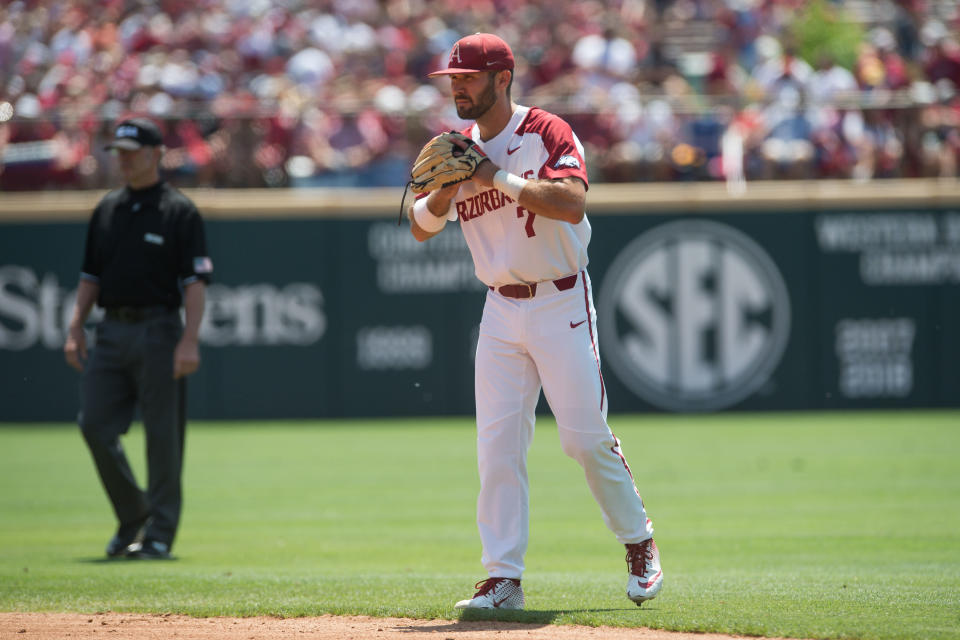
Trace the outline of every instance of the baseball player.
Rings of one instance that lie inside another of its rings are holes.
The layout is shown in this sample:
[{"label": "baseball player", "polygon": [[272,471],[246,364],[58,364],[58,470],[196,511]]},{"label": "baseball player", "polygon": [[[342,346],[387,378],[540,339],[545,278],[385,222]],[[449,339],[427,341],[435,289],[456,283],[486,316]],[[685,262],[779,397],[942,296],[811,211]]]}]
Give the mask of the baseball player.
[{"label": "baseball player", "polygon": [[422,242],[441,232],[449,220],[458,220],[472,254],[477,277],[488,286],[476,354],[475,379],[480,487],[476,514],[487,578],[477,583],[474,597],[456,603],[456,609],[486,608],[523,609],[524,597],[521,583],[528,540],[529,494],[526,458],[534,434],[535,410],[542,387],[558,425],[563,451],[581,465],[607,526],[627,548],[627,597],[638,604],[655,597],[663,585],[658,551],[653,539],[653,529],[618,440],[607,425],[608,399],[601,372],[591,282],[587,272],[587,246],[592,232],[584,210],[588,183],[581,143],[564,120],[539,108],[517,105],[510,97],[515,57],[506,42],[492,34],[479,33],[460,39],[451,50],[448,67],[429,76],[448,75],[458,116],[475,123],[462,131],[440,134],[425,146],[412,170],[412,189],[421,195],[407,211],[413,235]]}]

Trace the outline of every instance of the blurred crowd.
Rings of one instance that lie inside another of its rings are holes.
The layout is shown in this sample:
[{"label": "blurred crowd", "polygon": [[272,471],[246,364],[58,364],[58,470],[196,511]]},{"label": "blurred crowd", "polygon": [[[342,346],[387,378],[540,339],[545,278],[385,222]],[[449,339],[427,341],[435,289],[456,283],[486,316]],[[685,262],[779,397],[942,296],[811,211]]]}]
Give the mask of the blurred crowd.
[{"label": "blurred crowd", "polygon": [[148,114],[164,127],[167,177],[179,185],[208,187],[403,186],[418,148],[437,131],[460,126],[448,95],[448,79],[429,80],[425,74],[444,66],[451,46],[460,36],[481,30],[497,33],[511,44],[517,59],[513,98],[563,114],[583,141],[593,182],[831,178],[863,180],[897,177],[956,176],[960,142],[960,50],[957,0],[819,0],[863,27],[854,60],[845,66],[825,50],[801,57],[790,27],[806,3],[798,0],[5,0],[0,8],[0,190],[98,188],[113,185],[111,157],[101,148],[118,118]]}]

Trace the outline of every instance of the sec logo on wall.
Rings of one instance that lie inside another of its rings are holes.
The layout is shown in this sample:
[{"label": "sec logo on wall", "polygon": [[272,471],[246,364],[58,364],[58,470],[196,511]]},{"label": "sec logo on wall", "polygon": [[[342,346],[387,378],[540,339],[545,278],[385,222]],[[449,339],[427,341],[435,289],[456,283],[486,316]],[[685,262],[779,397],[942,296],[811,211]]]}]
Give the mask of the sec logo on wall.
[{"label": "sec logo on wall", "polygon": [[748,397],[768,381],[783,355],[790,332],[790,299],[781,273],[766,252],[748,236],[727,225],[705,220],[687,220],[663,224],[635,238],[617,256],[603,279],[599,296],[598,319],[604,358],[627,387],[651,405],[670,411],[708,411],[728,408]]}]

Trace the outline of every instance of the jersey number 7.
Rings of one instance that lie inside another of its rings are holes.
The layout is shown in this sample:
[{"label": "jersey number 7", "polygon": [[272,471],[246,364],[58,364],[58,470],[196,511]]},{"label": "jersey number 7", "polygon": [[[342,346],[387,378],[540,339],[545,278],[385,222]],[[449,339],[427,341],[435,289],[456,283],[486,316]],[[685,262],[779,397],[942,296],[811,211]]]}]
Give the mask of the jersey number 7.
[{"label": "jersey number 7", "polygon": [[[528,218],[525,224],[525,230],[528,238],[535,236],[535,231],[533,227],[533,224],[536,214],[528,210],[521,206],[517,206],[517,217],[522,218],[525,212],[528,214]],[[527,170],[521,176],[526,179],[530,179],[533,175],[533,171]]]},{"label": "jersey number 7", "polygon": [[534,219],[536,215],[533,211],[532,213],[523,207],[519,206],[517,208],[517,217],[522,218],[525,212],[528,214],[528,218],[525,224],[525,228],[527,237],[535,237],[535,232],[533,225]]}]

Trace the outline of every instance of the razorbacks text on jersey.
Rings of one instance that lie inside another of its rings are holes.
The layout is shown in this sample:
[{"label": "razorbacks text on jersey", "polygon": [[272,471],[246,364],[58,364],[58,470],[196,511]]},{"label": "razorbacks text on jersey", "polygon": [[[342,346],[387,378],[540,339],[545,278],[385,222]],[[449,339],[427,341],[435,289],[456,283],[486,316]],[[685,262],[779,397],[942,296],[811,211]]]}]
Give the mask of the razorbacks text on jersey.
[{"label": "razorbacks text on jersey", "polygon": [[[495,188],[468,181],[462,185],[451,206],[451,214],[455,213],[474,259],[477,278],[489,286],[539,282],[577,273],[588,265],[587,252],[591,229],[586,216],[576,225],[539,216],[529,211]],[[506,127],[494,138],[483,142],[475,124],[461,132],[476,141],[492,161],[507,171],[527,179],[549,179],[576,177],[588,185],[582,145],[568,124],[557,116],[536,107],[518,106]]]}]

